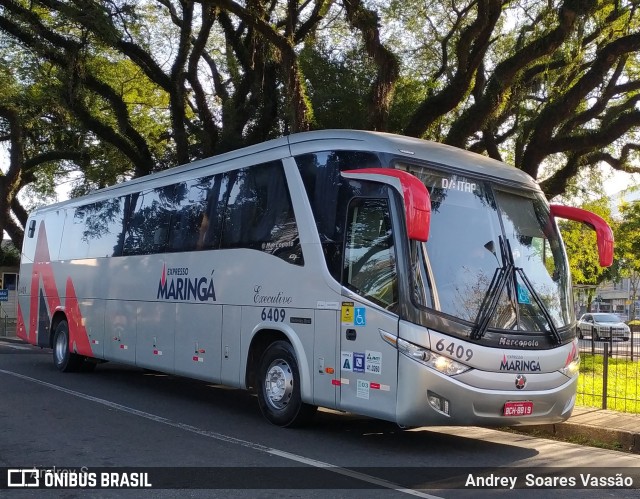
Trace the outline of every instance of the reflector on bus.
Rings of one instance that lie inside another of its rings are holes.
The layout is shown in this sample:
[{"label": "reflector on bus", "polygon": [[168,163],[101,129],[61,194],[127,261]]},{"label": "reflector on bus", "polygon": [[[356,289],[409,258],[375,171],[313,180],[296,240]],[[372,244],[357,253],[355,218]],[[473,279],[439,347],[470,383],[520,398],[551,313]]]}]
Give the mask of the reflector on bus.
[{"label": "reflector on bus", "polygon": [[610,267],[613,261],[614,238],[612,230],[606,221],[599,216],[589,211],[578,208],[552,204],[550,205],[551,213],[554,217],[559,218],[567,219],[583,223],[591,227],[596,232],[600,266],[605,267]]},{"label": "reflector on bus", "polygon": [[407,172],[389,168],[366,168],[364,169],[344,171],[340,174],[346,178],[366,180],[384,183],[393,186],[403,196],[408,234],[409,239],[426,242],[428,239],[430,222],[431,206],[430,196],[426,187],[418,178]]}]

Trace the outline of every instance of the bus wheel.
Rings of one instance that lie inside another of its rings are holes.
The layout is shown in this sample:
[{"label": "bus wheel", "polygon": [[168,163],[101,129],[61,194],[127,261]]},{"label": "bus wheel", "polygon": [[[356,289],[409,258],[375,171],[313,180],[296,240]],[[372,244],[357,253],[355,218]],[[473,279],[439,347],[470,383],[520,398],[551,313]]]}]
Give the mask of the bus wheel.
[{"label": "bus wheel", "polygon": [[272,424],[283,427],[299,426],[309,421],[318,407],[302,403],[300,391],[300,377],[294,350],[287,341],[276,341],[267,348],[260,361],[258,371],[258,400],[261,412]]},{"label": "bus wheel", "polygon": [[63,372],[73,372],[79,369],[84,360],[82,356],[70,352],[69,347],[69,335],[68,324],[66,320],[62,320],[57,325],[54,333],[53,350],[53,355],[54,363],[57,369]]}]

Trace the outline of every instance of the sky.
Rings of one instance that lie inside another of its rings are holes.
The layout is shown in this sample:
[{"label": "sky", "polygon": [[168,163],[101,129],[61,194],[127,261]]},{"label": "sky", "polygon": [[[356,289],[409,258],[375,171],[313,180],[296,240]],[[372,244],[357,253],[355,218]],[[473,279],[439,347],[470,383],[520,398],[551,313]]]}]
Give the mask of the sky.
[{"label": "sky", "polygon": [[608,166],[604,166],[602,167],[604,174],[604,189],[607,195],[611,196],[631,187],[636,186],[640,186],[640,174],[630,174],[614,170]]}]

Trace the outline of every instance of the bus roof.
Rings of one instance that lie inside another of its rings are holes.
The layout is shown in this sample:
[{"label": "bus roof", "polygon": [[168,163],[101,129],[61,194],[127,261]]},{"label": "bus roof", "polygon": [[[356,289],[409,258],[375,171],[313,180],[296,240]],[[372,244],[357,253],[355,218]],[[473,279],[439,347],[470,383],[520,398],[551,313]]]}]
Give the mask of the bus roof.
[{"label": "bus roof", "polygon": [[306,153],[331,150],[363,150],[385,153],[429,163],[435,166],[439,165],[512,183],[517,183],[527,188],[539,190],[538,184],[526,173],[512,166],[482,155],[440,143],[388,133],[359,130],[332,129],[297,133],[200,160],[111,186],[71,200],[64,201],[34,210],[34,213],[44,210],[55,209],[63,205],[87,203],[89,197],[94,201],[118,195],[135,191],[136,184],[144,184],[157,179],[162,185],[162,178],[179,175],[192,170],[220,165],[220,172],[229,169],[227,162],[256,155],[262,156],[260,162]]},{"label": "bus roof", "polygon": [[[388,153],[424,161],[437,165],[441,165],[482,175],[525,185],[530,188],[539,190],[539,186],[528,174],[514,167],[486,156],[440,143],[411,137],[381,132],[337,129],[298,133],[287,136],[293,156],[300,153],[294,149],[302,149],[303,144],[308,144],[309,150],[327,150],[331,148],[340,149],[334,146],[333,141],[352,141],[361,145],[353,147],[371,151]],[[332,144],[322,145],[323,141],[332,142]]]}]

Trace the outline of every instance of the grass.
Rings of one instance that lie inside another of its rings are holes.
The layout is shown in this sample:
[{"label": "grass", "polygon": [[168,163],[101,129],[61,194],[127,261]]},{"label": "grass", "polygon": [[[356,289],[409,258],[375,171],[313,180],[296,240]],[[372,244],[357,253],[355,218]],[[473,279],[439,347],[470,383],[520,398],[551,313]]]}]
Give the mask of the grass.
[{"label": "grass", "polygon": [[[608,363],[607,402],[607,409],[622,411],[630,413],[640,413],[640,379],[640,362],[620,358],[610,357]],[[602,397],[604,373],[603,356],[581,353],[580,375],[578,383],[577,404],[583,406],[602,407]]]}]

